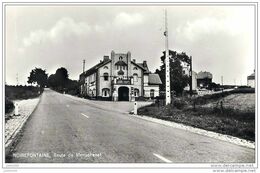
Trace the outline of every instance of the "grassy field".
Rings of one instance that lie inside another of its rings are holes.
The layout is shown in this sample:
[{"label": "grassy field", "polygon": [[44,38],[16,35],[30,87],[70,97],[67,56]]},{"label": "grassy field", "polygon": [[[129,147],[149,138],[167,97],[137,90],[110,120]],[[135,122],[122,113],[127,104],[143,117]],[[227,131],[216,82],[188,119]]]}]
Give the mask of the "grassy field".
[{"label": "grassy field", "polygon": [[[138,112],[139,115],[145,115],[157,118],[184,124],[224,134],[226,134],[253,141],[255,140],[255,93],[231,93],[224,96],[225,97],[211,96],[213,97],[207,96],[202,98],[188,99],[189,98],[181,99],[176,99],[171,105],[163,106],[158,106],[155,104],[145,107],[139,109]],[[201,102],[198,100],[203,100]]]},{"label": "grassy field", "polygon": [[41,94],[42,90],[37,87],[29,86],[13,86],[5,85],[5,113],[8,113],[13,111],[14,107],[12,100],[20,100],[34,98],[38,97]]}]

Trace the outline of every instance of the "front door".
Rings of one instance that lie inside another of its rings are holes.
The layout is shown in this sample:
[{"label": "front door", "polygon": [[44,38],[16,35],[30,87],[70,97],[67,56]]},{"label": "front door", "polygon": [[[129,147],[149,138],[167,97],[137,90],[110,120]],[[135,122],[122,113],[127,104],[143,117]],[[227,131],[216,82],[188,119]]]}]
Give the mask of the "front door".
[{"label": "front door", "polygon": [[118,90],[118,100],[121,101],[129,101],[129,88],[127,87],[120,87]]}]

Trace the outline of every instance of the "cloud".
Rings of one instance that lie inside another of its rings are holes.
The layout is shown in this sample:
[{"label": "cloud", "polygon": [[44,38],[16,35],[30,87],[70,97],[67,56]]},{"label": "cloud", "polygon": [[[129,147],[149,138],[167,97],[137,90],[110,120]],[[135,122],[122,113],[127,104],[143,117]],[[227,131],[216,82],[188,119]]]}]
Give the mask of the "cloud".
[{"label": "cloud", "polygon": [[90,26],[87,24],[83,22],[75,22],[73,19],[69,18],[62,18],[49,30],[44,30],[32,31],[29,36],[23,39],[23,45],[24,47],[28,47],[34,44],[40,44],[47,41],[57,42],[61,41],[66,38],[73,37],[79,37],[86,36],[91,30]]},{"label": "cloud", "polygon": [[141,14],[137,13],[130,14],[123,12],[119,13],[115,18],[114,22],[115,26],[116,26],[120,28],[127,26],[136,25],[142,23],[144,18]]},{"label": "cloud", "polygon": [[245,33],[250,32],[253,24],[253,20],[249,20],[250,18],[249,14],[243,15],[245,14],[238,13],[234,13],[237,15],[231,15],[228,17],[219,18],[215,17],[205,17],[186,22],[183,24],[177,27],[176,32],[191,41],[194,41],[198,39],[203,35],[213,34],[220,33],[224,33],[232,36],[239,35]]}]

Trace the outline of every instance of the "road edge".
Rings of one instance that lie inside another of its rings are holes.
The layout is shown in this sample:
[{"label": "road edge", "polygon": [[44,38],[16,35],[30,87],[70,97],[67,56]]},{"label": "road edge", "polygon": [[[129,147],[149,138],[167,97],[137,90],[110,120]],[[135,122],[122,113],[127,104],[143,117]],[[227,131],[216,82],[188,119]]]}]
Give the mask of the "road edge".
[{"label": "road edge", "polygon": [[39,96],[39,99],[36,105],[31,114],[26,117],[23,121],[17,128],[13,133],[9,139],[4,145],[5,145],[4,150],[5,154],[5,158],[9,155],[12,148],[17,141],[18,138],[20,133],[25,125],[26,123],[29,119],[33,113],[34,113],[38,106],[41,100],[42,95],[43,93]]},{"label": "road edge", "polygon": [[[212,131],[208,131],[203,129],[197,128],[190,126],[174,122],[164,120],[147,116],[143,115],[139,115],[129,114],[129,116],[135,117],[140,119],[156,123],[170,127],[171,127],[187,131],[201,135],[213,138],[227,142],[234,144],[252,149],[255,149],[255,142],[250,141],[236,137],[228,135],[217,133]],[[133,111],[129,112],[132,113],[132,112]]]}]

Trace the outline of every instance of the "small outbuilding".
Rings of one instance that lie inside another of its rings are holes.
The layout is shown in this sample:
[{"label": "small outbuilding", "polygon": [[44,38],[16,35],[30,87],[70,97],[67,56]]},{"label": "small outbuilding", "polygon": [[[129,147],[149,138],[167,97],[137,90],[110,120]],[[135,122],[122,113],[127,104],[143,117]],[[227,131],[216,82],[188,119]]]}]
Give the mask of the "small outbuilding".
[{"label": "small outbuilding", "polygon": [[255,88],[255,70],[254,73],[253,73],[247,77],[247,86],[250,86],[251,88]]}]

